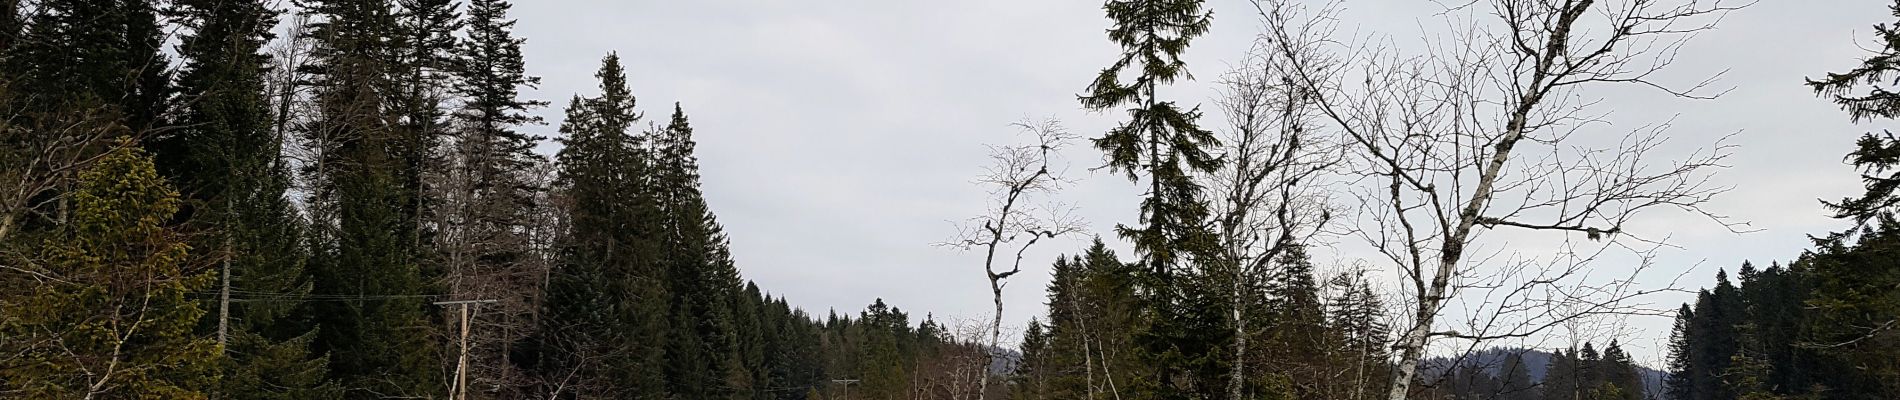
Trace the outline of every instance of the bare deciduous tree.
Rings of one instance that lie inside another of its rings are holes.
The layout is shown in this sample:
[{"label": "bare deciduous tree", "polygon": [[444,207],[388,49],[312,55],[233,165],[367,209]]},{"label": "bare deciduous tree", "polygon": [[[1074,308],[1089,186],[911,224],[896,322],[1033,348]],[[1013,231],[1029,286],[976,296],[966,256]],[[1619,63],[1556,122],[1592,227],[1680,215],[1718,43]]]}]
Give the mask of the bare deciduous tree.
[{"label": "bare deciduous tree", "polygon": [[104,149],[112,138],[130,134],[123,126],[114,120],[117,114],[98,108],[55,113],[10,112],[8,117],[0,123],[0,142],[6,145],[0,153],[0,175],[0,217],[0,239],[5,239],[30,219],[57,221],[60,217],[52,214],[64,209],[54,205],[63,198],[61,189],[75,179],[78,172],[107,153]]},{"label": "bare deciduous tree", "polygon": [[[1001,323],[1004,307],[1002,292],[1008,278],[1020,272],[1023,259],[1027,251],[1041,241],[1081,232],[1084,224],[1060,203],[1037,197],[1055,194],[1066,182],[1056,164],[1060,150],[1075,138],[1052,119],[1039,122],[1021,122],[1014,125],[1034,138],[1034,143],[991,147],[992,165],[977,182],[989,189],[993,202],[985,214],[966,221],[957,237],[940,245],[966,250],[981,249],[985,254],[984,269],[993,297],[995,307],[985,351],[993,362],[1000,340]],[[979,382],[978,393],[988,394],[989,374],[985,372]]]},{"label": "bare deciduous tree", "polygon": [[[1487,340],[1530,337],[1582,316],[1642,314],[1648,309],[1630,300],[1663,289],[1639,288],[1632,279],[1591,279],[1592,266],[1610,249],[1629,250],[1645,260],[1665,242],[1624,230],[1644,210],[1672,208],[1711,219],[1734,231],[1739,225],[1702,207],[1724,189],[1708,182],[1732,148],[1721,142],[1674,161],[1658,163],[1667,123],[1630,130],[1618,140],[1600,137],[1609,124],[1580,90],[1593,86],[1633,83],[1682,98],[1702,98],[1713,77],[1680,89],[1654,81],[1689,38],[1744,5],[1721,1],[1476,0],[1454,4],[1439,14],[1454,28],[1447,39],[1427,38],[1421,55],[1398,55],[1393,46],[1369,42],[1340,52],[1331,34],[1338,3],[1309,8],[1282,0],[1255,1],[1266,29],[1260,40],[1293,67],[1290,79],[1304,87],[1326,119],[1355,151],[1359,224],[1353,231],[1398,269],[1407,308],[1393,347],[1398,356],[1388,399],[1406,399],[1434,337],[1470,340],[1470,349]],[[1482,233],[1500,228],[1552,233],[1562,242],[1555,250],[1483,249]],[[1474,303],[1473,331],[1444,330],[1447,307],[1468,290],[1486,293]]]},{"label": "bare deciduous tree", "polygon": [[1220,243],[1215,264],[1230,278],[1231,314],[1234,341],[1228,390],[1230,398],[1242,399],[1251,334],[1246,299],[1259,297],[1274,263],[1292,247],[1305,245],[1332,218],[1324,189],[1319,181],[1341,162],[1338,147],[1312,129],[1318,116],[1309,95],[1287,77],[1294,73],[1284,70],[1297,66],[1271,54],[1269,49],[1258,49],[1245,63],[1223,77],[1219,105],[1229,121],[1222,147],[1216,150],[1226,162],[1218,171],[1203,178],[1215,196],[1212,209]]}]

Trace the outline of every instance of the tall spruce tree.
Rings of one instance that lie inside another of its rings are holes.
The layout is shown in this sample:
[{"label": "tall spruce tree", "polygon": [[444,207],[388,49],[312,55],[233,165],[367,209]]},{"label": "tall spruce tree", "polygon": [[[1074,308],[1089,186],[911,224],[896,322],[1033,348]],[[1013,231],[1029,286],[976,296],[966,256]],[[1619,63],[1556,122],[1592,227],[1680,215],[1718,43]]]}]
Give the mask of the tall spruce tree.
[{"label": "tall spruce tree", "polygon": [[21,34],[26,17],[21,11],[21,0],[0,0],[0,54],[3,54],[12,48],[13,44],[17,42]]},{"label": "tall spruce tree", "polygon": [[1342,378],[1329,381],[1323,389],[1329,398],[1354,399],[1372,399],[1383,398],[1385,386],[1389,383],[1391,370],[1388,358],[1390,351],[1388,338],[1390,331],[1385,322],[1384,305],[1364,276],[1364,270],[1336,276],[1328,282],[1330,295],[1326,302],[1328,332],[1327,361],[1342,373]]},{"label": "tall spruce tree", "polygon": [[1495,398],[1499,400],[1533,400],[1537,399],[1536,385],[1531,378],[1529,373],[1531,366],[1525,363],[1524,354],[1526,350],[1509,350],[1502,364],[1498,368],[1499,390]]},{"label": "tall spruce tree", "polygon": [[1213,394],[1220,372],[1218,350],[1226,347],[1191,333],[1218,332],[1219,314],[1207,295],[1194,284],[1187,263],[1211,247],[1215,239],[1205,223],[1208,212],[1193,174],[1214,171],[1220,161],[1206,150],[1219,142],[1210,131],[1198,127],[1199,108],[1183,108],[1159,97],[1158,88],[1190,76],[1180,56],[1192,40],[1208,31],[1212,14],[1203,10],[1201,0],[1110,0],[1103,7],[1113,25],[1106,33],[1124,52],[1109,66],[1102,69],[1079,100],[1088,111],[1104,111],[1127,106],[1128,119],[1093,142],[1106,154],[1107,167],[1138,183],[1144,173],[1149,182],[1140,209],[1142,226],[1118,225],[1118,235],[1132,242],[1144,265],[1144,317],[1150,320],[1141,342],[1155,368],[1155,381],[1166,388],[1156,393],[1163,398]]},{"label": "tall spruce tree", "polygon": [[[179,53],[185,63],[179,76],[182,109],[176,152],[159,156],[176,158],[173,180],[184,190],[192,215],[188,225],[205,234],[197,235],[195,246],[221,267],[218,296],[212,301],[217,339],[226,347],[222,365],[223,383],[215,393],[217,398],[272,399],[335,397],[338,388],[327,381],[326,359],[312,355],[308,348],[315,335],[296,314],[311,284],[303,266],[309,255],[303,247],[303,223],[286,196],[290,183],[289,173],[280,156],[284,139],[269,129],[273,117],[264,92],[264,76],[270,58],[261,52],[276,21],[276,13],[262,1],[177,0],[173,16],[194,33],[182,38]],[[251,293],[254,301],[231,302],[234,293]]]},{"label": "tall spruce tree", "polygon": [[653,136],[657,170],[655,174],[663,217],[662,238],[673,298],[670,345],[668,359],[675,395],[704,398],[750,397],[751,393],[736,393],[743,375],[731,300],[740,287],[741,280],[730,256],[725,236],[700,191],[699,168],[692,128],[681,106],[677,103],[668,124]]},{"label": "tall spruce tree", "polygon": [[466,387],[483,389],[487,396],[510,398],[523,396],[529,385],[527,374],[509,359],[515,345],[530,336],[544,264],[529,233],[541,216],[532,213],[539,209],[542,190],[534,172],[545,160],[533,151],[542,138],[519,131],[522,126],[541,123],[541,119],[528,112],[547,103],[522,98],[520,90],[536,86],[540,79],[526,74],[520,47],[525,41],[512,33],[515,22],[507,14],[511,6],[506,0],[471,0],[467,6],[465,39],[454,49],[454,94],[461,105],[453,114],[455,124],[448,176],[438,206],[445,222],[435,240],[436,256],[443,266],[442,289],[454,300],[494,300],[466,324],[454,327],[467,337]]},{"label": "tall spruce tree", "polygon": [[1808,312],[1799,346],[1814,349],[1829,360],[1814,374],[1830,377],[1827,386],[1839,392],[1829,395],[1838,398],[1868,399],[1900,397],[1900,345],[1900,336],[1894,333],[1894,327],[1900,326],[1900,231],[1892,221],[1851,234],[1838,234],[1816,240],[1816,247],[1807,258],[1805,266],[1812,280],[1812,293],[1803,305]]},{"label": "tall spruce tree", "polygon": [[1022,335],[1022,340],[1019,348],[1020,360],[1012,372],[1011,399],[1043,399],[1049,397],[1048,383],[1056,375],[1049,371],[1050,361],[1049,337],[1042,323],[1038,320],[1032,319],[1026,326]]},{"label": "tall spruce tree", "polygon": [[1584,393],[1585,383],[1580,376],[1581,367],[1576,349],[1561,349],[1551,354],[1545,370],[1545,376],[1541,384],[1541,394],[1543,400],[1585,400]]},{"label": "tall spruce tree", "polygon": [[[450,127],[446,108],[455,70],[456,32],[466,25],[460,17],[458,3],[453,0],[397,0],[396,31],[390,39],[395,42],[391,73],[399,83],[389,97],[390,114],[397,120],[392,127],[395,132],[394,151],[403,166],[398,176],[403,192],[414,193],[403,206],[407,219],[417,223],[413,246],[420,247],[433,242],[446,223],[439,211],[442,194],[438,181],[446,175],[443,143]],[[439,254],[420,259],[425,275],[438,276],[443,272]]]},{"label": "tall spruce tree", "polygon": [[1699,339],[1693,326],[1695,319],[1694,311],[1688,304],[1684,304],[1678,310],[1674,318],[1670,337],[1668,359],[1669,357],[1668,373],[1664,381],[1664,395],[1670,399],[1696,399],[1697,395],[1694,375],[1700,367],[1694,363],[1693,349],[1697,347],[1692,342]]},{"label": "tall spruce tree", "polygon": [[568,225],[557,244],[558,261],[550,276],[541,324],[543,349],[539,374],[544,377],[574,377],[570,379],[542,379],[549,382],[572,382],[542,390],[552,396],[567,388],[577,394],[586,390],[602,398],[663,398],[666,393],[664,369],[669,297],[664,265],[660,264],[658,210],[651,180],[651,159],[633,129],[641,117],[617,55],[608,54],[597,73],[602,94],[592,98],[575,98],[569,105],[561,127],[563,148],[556,156],[560,166],[559,192]]},{"label": "tall spruce tree", "polygon": [[[45,0],[28,4],[14,3],[19,12],[29,12],[32,17],[18,19],[24,26],[8,27],[18,33],[0,60],[0,69],[5,71],[4,92],[8,134],[5,151],[14,152],[5,160],[31,161],[55,154],[71,160],[88,160],[100,155],[116,138],[129,135],[143,139],[150,148],[171,141],[167,131],[159,129],[170,99],[170,61],[162,50],[163,39],[153,0]],[[30,191],[1,208],[0,235],[23,233],[42,239],[66,223],[71,204],[60,193],[69,191],[79,166],[61,164],[57,170],[24,172],[28,174],[44,174],[45,181],[24,183],[53,183],[43,188],[21,185]]]},{"label": "tall spruce tree", "polygon": [[1058,259],[1053,266],[1054,276],[1048,288],[1049,325],[1046,363],[1040,368],[1053,375],[1046,390],[1050,398],[1111,398],[1118,396],[1141,398],[1157,390],[1152,379],[1152,368],[1143,357],[1136,341],[1143,323],[1138,315],[1137,282],[1141,267],[1122,261],[1097,238],[1082,254]]},{"label": "tall spruce tree", "polygon": [[[1638,367],[1628,353],[1624,351],[1617,340],[1613,339],[1603,351],[1595,372],[1600,383],[1597,398],[1609,400],[1638,400],[1646,398],[1646,388]],[[1614,390],[1602,389],[1606,385]]]},{"label": "tall spruce tree", "polygon": [[[1841,218],[1856,220],[1861,228],[1832,235],[1817,242],[1819,256],[1811,268],[1815,296],[1808,301],[1815,311],[1812,342],[1862,372],[1871,382],[1887,382],[1871,392],[1890,397],[1900,395],[1900,373],[1900,346],[1891,345],[1900,339],[1900,330],[1890,329],[1900,321],[1900,266],[1889,258],[1900,221],[1894,213],[1900,209],[1900,140],[1891,132],[1863,133],[1847,159],[1861,171],[1864,194],[1825,204]],[[1895,73],[1900,71],[1900,26],[1884,22],[1873,27],[1875,51],[1846,72],[1832,73],[1806,81],[1815,94],[1839,105],[1854,123],[1900,118],[1900,95],[1889,87]],[[1893,16],[1900,17],[1900,0],[1889,7]]]},{"label": "tall spruce tree", "polygon": [[301,66],[312,94],[313,115],[303,129],[304,140],[315,159],[303,166],[313,184],[310,214],[315,222],[312,232],[312,294],[329,300],[312,304],[312,313],[319,332],[314,348],[331,356],[331,375],[346,387],[345,399],[365,399],[398,396],[434,396],[442,393],[438,349],[424,296],[435,293],[422,277],[416,217],[403,207],[421,194],[400,184],[404,168],[397,146],[401,139],[385,106],[401,84],[391,76],[391,56],[398,53],[394,11],[388,0],[301,0],[297,5],[312,18],[306,33],[314,45],[308,63]]},{"label": "tall spruce tree", "polygon": [[170,61],[162,50],[164,42],[155,0],[43,0],[32,5],[36,15],[28,21],[16,52],[8,58],[9,72],[22,85],[18,88],[38,95],[33,97],[43,109],[76,112],[85,108],[101,106],[108,107],[123,118],[123,124],[133,132],[145,132],[159,125],[170,99]]}]

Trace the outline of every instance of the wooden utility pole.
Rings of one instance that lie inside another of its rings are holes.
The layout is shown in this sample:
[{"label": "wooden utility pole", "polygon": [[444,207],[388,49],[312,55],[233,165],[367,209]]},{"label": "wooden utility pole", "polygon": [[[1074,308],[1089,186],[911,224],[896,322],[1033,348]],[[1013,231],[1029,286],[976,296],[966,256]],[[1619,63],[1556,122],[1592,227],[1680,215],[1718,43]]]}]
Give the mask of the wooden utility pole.
[{"label": "wooden utility pole", "polygon": [[[228,341],[228,327],[230,311],[231,277],[231,266],[235,251],[231,234],[232,230],[228,221],[229,216],[226,216],[225,232],[220,232],[224,237],[224,253],[221,268],[221,281],[219,297],[219,317],[217,329],[217,341],[220,352],[224,352]],[[227,196],[225,204],[227,214],[231,212],[232,200]]]},{"label": "wooden utility pole", "polygon": [[450,396],[457,400],[465,400],[467,390],[468,346],[469,328],[471,317],[471,305],[497,302],[492,299],[476,300],[444,301],[432,303],[439,306],[459,305],[460,322],[459,343],[460,350],[455,379],[452,384]]},{"label": "wooden utility pole", "polygon": [[857,379],[835,379],[831,381],[834,383],[840,384],[844,386],[844,393],[843,400],[849,400],[848,392],[850,385],[858,383],[860,381]]}]

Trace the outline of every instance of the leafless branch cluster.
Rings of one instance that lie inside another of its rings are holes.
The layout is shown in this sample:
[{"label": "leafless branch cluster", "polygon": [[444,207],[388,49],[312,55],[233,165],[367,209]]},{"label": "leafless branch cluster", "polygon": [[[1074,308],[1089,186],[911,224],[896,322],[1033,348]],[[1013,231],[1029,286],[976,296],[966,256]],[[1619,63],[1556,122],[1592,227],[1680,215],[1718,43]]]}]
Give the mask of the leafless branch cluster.
[{"label": "leafless branch cluster", "polygon": [[[1666,241],[1625,231],[1630,221],[1650,209],[1676,209],[1705,217],[1734,232],[1746,226],[1702,207],[1726,189],[1708,181],[1733,149],[1724,141],[1659,166],[1668,123],[1634,129],[1617,140],[1601,140],[1602,131],[1614,129],[1581,90],[1602,84],[1637,84],[1680,98],[1710,98],[1709,87],[1721,73],[1682,88],[1655,81],[1693,35],[1713,28],[1725,14],[1746,5],[1730,2],[1651,0],[1477,0],[1449,7],[1441,15],[1451,27],[1446,37],[1425,39],[1423,54],[1403,54],[1388,40],[1343,44],[1332,37],[1339,3],[1310,7],[1280,0],[1255,1],[1264,26],[1259,42],[1288,67],[1286,78],[1300,86],[1349,148],[1359,223],[1349,231],[1367,242],[1398,271],[1410,317],[1393,347],[1399,354],[1389,399],[1405,399],[1434,336],[1480,341],[1536,335],[1569,320],[1594,315],[1643,315],[1647,308],[1631,304],[1635,298],[1664,289],[1636,287],[1634,278],[1591,279],[1591,268],[1607,248],[1628,250],[1645,260]],[[1559,233],[1563,244],[1551,252],[1499,247],[1482,256],[1483,233],[1502,228]],[[1441,330],[1447,306],[1466,292],[1483,292],[1466,332]]]},{"label": "leafless branch cluster", "polygon": [[[1045,197],[1052,196],[1068,182],[1063,176],[1065,166],[1060,165],[1060,151],[1075,138],[1053,119],[1039,122],[1020,122],[1014,125],[1034,138],[1029,144],[990,146],[992,163],[977,183],[989,189],[992,199],[989,209],[983,215],[966,220],[957,237],[940,245],[966,250],[984,251],[984,270],[992,291],[995,309],[989,332],[988,352],[994,352],[999,342],[1003,308],[1002,291],[1008,278],[1020,272],[1025,253],[1041,241],[1082,232],[1084,225],[1069,206]],[[988,393],[989,373],[980,378],[978,393]]]},{"label": "leafless branch cluster", "polygon": [[1344,160],[1340,146],[1317,130],[1319,116],[1309,93],[1289,78],[1296,73],[1286,69],[1301,67],[1271,54],[1269,49],[1259,49],[1244,63],[1223,77],[1219,105],[1228,121],[1220,151],[1224,167],[1202,178],[1213,194],[1214,231],[1219,233],[1220,244],[1216,269],[1226,271],[1230,279],[1235,346],[1229,385],[1230,398],[1242,398],[1250,337],[1245,298],[1258,297],[1277,260],[1295,246],[1303,246],[1322,231],[1332,217],[1331,196],[1323,182]]},{"label": "leafless branch cluster", "polygon": [[68,113],[34,113],[30,117],[25,111],[9,112],[7,118],[0,122],[0,143],[6,143],[8,150],[0,152],[0,165],[9,166],[0,170],[0,239],[4,239],[29,220],[56,221],[63,217],[56,214],[65,208],[53,206],[64,199],[61,189],[76,179],[78,172],[104,155],[113,138],[129,134],[128,130],[112,120],[114,114],[101,108],[91,108],[84,111]]}]

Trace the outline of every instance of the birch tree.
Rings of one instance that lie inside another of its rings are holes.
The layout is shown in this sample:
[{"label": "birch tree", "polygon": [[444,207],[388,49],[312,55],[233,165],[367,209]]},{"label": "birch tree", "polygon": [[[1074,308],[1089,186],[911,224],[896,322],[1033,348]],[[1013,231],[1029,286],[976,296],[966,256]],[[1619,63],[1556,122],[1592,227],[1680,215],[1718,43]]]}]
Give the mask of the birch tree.
[{"label": "birch tree", "polygon": [[1287,78],[1295,65],[1259,49],[1246,62],[1223,77],[1219,107],[1229,122],[1217,151],[1225,162],[1220,169],[1203,177],[1212,194],[1213,227],[1219,237],[1218,255],[1211,262],[1227,281],[1233,339],[1227,395],[1234,399],[1244,398],[1251,333],[1261,327],[1250,326],[1249,299],[1260,298],[1277,263],[1286,254],[1316,236],[1331,217],[1324,186],[1317,184],[1341,163],[1337,147],[1314,130],[1318,118],[1309,95]]},{"label": "birch tree", "polygon": [[[1714,77],[1680,86],[1657,79],[1691,37],[1743,5],[1720,1],[1487,0],[1453,4],[1438,15],[1454,28],[1443,38],[1426,38],[1424,54],[1404,55],[1388,42],[1366,41],[1343,49],[1332,34],[1338,3],[1309,7],[1278,0],[1254,2],[1266,28],[1260,40],[1295,67],[1290,77],[1312,95],[1319,110],[1351,148],[1360,186],[1351,193],[1360,206],[1354,232],[1397,270],[1405,307],[1393,350],[1398,354],[1387,398],[1407,399],[1434,339],[1458,339],[1467,350],[1491,340],[1533,337],[1574,319],[1600,315],[1663,314],[1630,300],[1662,290],[1634,284],[1665,238],[1625,230],[1645,211],[1672,209],[1711,219],[1733,231],[1741,226],[1703,207],[1725,189],[1708,181],[1731,151],[1723,141],[1663,162],[1668,122],[1627,129],[1609,125],[1608,113],[1585,91],[1596,86],[1636,85],[1681,98],[1708,99]],[[1627,251],[1642,261],[1630,276],[1601,279],[1594,268],[1612,251]],[[1559,243],[1553,250],[1527,250],[1483,235],[1494,230],[1508,232],[1518,238],[1548,238]],[[1466,322],[1446,317],[1453,304],[1465,306]]]}]

